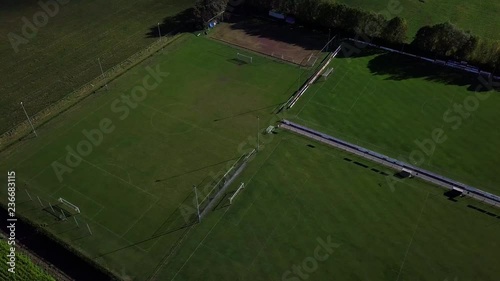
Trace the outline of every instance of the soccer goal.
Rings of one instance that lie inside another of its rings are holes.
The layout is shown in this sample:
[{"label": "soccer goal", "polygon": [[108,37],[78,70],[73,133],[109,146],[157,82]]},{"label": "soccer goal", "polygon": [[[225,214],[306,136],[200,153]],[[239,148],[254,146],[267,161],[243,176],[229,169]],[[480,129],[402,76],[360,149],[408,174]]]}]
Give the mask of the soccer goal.
[{"label": "soccer goal", "polygon": [[331,68],[329,68],[325,71],[323,72],[321,76],[322,76],[323,80],[325,80],[333,73],[334,69],[332,66]]},{"label": "soccer goal", "polygon": [[58,201],[59,202],[66,206],[70,208],[74,211],[79,214],[80,213],[80,209],[77,206],[62,198],[59,198]]},{"label": "soccer goal", "polygon": [[230,204],[232,204],[232,203],[234,199],[240,191],[241,190],[245,188],[245,186],[243,182],[242,182],[239,187],[236,191],[229,199]]},{"label": "soccer goal", "polygon": [[237,59],[246,63],[253,63],[253,57],[239,53],[237,53]]}]

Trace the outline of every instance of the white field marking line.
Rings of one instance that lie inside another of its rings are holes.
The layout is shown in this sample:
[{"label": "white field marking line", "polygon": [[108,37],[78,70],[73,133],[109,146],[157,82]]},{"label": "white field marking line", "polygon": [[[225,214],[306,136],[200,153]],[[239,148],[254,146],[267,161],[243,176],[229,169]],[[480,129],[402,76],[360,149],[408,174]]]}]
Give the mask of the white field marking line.
[{"label": "white field marking line", "polygon": [[231,139],[221,135],[215,133],[207,129],[201,127],[197,125],[184,120],[173,116],[168,113],[153,107],[146,105],[143,103],[140,104],[140,105],[145,107],[159,112],[162,113],[171,118],[189,125],[201,131],[206,132],[210,134],[229,141],[236,144],[238,141]]},{"label": "white field marking line", "polygon": [[[440,145],[441,144],[436,144],[435,148],[434,149],[431,154],[430,156],[429,154],[427,161],[426,161],[427,163],[425,164],[430,165],[431,163],[431,161],[436,151]],[[445,124],[444,121],[440,127],[440,129],[444,129],[443,128]]]},{"label": "white field marking line", "polygon": [[122,237],[124,237],[136,224],[140,222],[145,215],[159,202],[160,198],[157,198],[157,200],[149,206],[137,220],[122,234]]},{"label": "white field marking line", "polygon": [[94,200],[88,196],[73,188],[69,185],[65,184],[62,186],[65,186],[70,189],[79,194],[83,197],[94,203],[98,205],[99,207],[104,208],[104,206],[98,202]]},{"label": "white field marking line", "polygon": [[126,246],[132,246],[137,249],[145,253],[147,253],[148,252],[137,245],[134,245],[137,243],[134,243],[122,237],[110,229],[100,223],[95,221],[90,218],[88,218],[92,223],[97,225],[109,232],[118,238],[129,244],[129,245]]},{"label": "white field marking line", "polygon": [[361,92],[360,92],[351,106],[348,111],[350,113],[360,98],[363,96],[367,89],[368,85],[365,85],[365,86]]},{"label": "white field marking line", "polygon": [[[148,253],[151,249],[155,248],[154,247],[159,241],[161,237],[159,235],[158,237],[154,237],[152,238],[157,240],[147,249]],[[179,203],[177,208],[174,209],[171,214],[176,212],[176,211],[180,209],[180,208],[183,204],[184,203]],[[189,222],[186,222],[187,227],[192,227],[196,224],[189,225],[188,226]],[[168,226],[167,228],[171,228],[169,227],[176,221],[172,221]]]},{"label": "white field marking line", "polygon": [[[91,115],[93,114],[107,104],[108,103],[103,103],[103,104],[99,106],[94,110],[85,115],[83,118],[73,124],[68,128],[66,129],[60,134],[57,136],[61,136],[65,134],[74,127],[76,126]],[[17,167],[21,164],[30,159],[37,153],[42,150],[49,145],[59,138],[54,138],[53,140],[44,145],[35,152],[23,160],[14,165],[16,166],[13,167]],[[7,160],[11,158],[13,155],[13,153],[11,153]],[[66,156],[64,155],[60,157],[59,156],[58,160],[62,157]]]},{"label": "white field marking line", "polygon": [[[273,150],[264,161],[260,167],[257,170],[250,178],[247,182],[246,185],[248,187],[252,180],[255,176],[262,168],[266,163],[270,157],[281,144],[281,143],[283,140],[281,139],[280,141]],[[257,196],[252,202],[249,207],[245,210],[240,219],[237,223],[233,223],[234,226],[238,226],[248,211],[250,210],[254,203],[260,196]]]},{"label": "white field marking line", "polygon": [[132,179],[131,181],[130,173],[125,169],[119,165],[115,164],[111,162],[105,162],[101,164],[106,165],[113,166],[117,167],[122,170],[126,172],[129,180],[129,183],[133,184]]},{"label": "white field marking line", "polygon": [[[315,92],[299,111],[296,115],[298,117],[299,115],[305,108],[308,104],[314,97],[327,83],[326,82],[322,84]],[[335,91],[335,90],[339,84],[343,81],[345,77],[351,70],[352,69],[348,69],[335,85],[332,89],[327,89],[330,94]],[[334,98],[335,100],[335,97]]]},{"label": "white field marking line", "polygon": [[[255,255],[249,267],[246,267],[247,270],[254,265],[255,260],[256,262],[257,257],[259,257],[263,250],[266,248],[269,241],[271,239],[279,224],[276,224],[276,225],[269,235],[268,236],[265,241],[258,253]],[[294,198],[290,201],[294,201],[296,200],[298,191],[296,190],[295,189]],[[285,216],[288,214],[291,208],[287,208],[289,209],[286,209]],[[305,185],[306,181],[307,183],[308,177],[304,183]],[[295,224],[294,228],[296,226]]]},{"label": "white field marking line", "polygon": [[102,211],[106,208],[103,207],[91,217],[90,218],[89,216],[90,220],[94,220],[94,218],[96,218],[101,212]]},{"label": "white field marking line", "polygon": [[[41,171],[31,178],[26,181],[31,181],[33,180],[43,173],[47,168],[51,167],[51,165],[49,165],[47,166],[41,170]],[[64,156],[59,157],[56,161],[58,161],[62,158],[64,158]]]},{"label": "white field marking line", "polygon": [[[271,91],[256,85],[256,84],[249,83],[243,80],[241,80],[227,76],[224,76],[224,78],[235,82],[241,84],[255,88],[265,93],[270,94],[275,94],[275,92]],[[199,59],[199,64],[197,64],[195,63],[190,63],[190,65],[203,71],[209,73],[211,73],[211,71],[199,66],[199,65],[200,64],[203,64],[206,62],[204,60],[200,60]],[[225,85],[225,81],[220,83],[224,83]]]},{"label": "white field marking line", "polygon": [[215,253],[231,261],[233,261],[233,258],[230,257],[218,251],[217,250],[210,247],[203,243],[201,245],[206,248]]},{"label": "white field marking line", "polygon": [[117,179],[137,189],[138,190],[143,192],[151,196],[156,199],[160,198],[159,197],[137,186],[133,184],[128,182],[122,178],[111,173],[101,168],[82,158],[82,160],[95,168]]},{"label": "white field marking line", "polygon": [[[156,111],[154,111],[150,118],[150,124],[153,130],[154,130],[164,136],[169,137],[174,137],[178,135],[183,135],[189,133],[195,129],[196,128],[192,126],[191,125],[189,129],[183,132],[175,133],[168,133],[158,128],[154,125],[153,120],[155,116],[156,113],[159,113]],[[172,117],[166,116],[170,118]]]},{"label": "white field marking line", "polygon": [[189,261],[191,258],[209,235],[210,235],[213,230],[219,223],[226,214],[228,212],[229,208],[226,208],[226,209],[219,219],[211,228],[201,241],[199,243],[197,246],[179,269],[170,281],[173,281],[179,273]]},{"label": "white field marking line", "polygon": [[48,194],[50,195],[48,196],[53,197],[53,195],[57,193],[63,188],[67,185],[64,184],[61,184],[61,186],[53,192]]},{"label": "white field marking line", "polygon": [[[146,253],[146,251],[136,245],[133,245],[136,243],[133,243],[124,238],[119,236],[118,234],[101,224],[97,222],[91,218],[83,214],[80,214],[80,216],[81,216],[88,219],[88,220],[97,225],[98,225],[118,238],[128,243],[130,244],[128,245],[132,245],[138,249]],[[51,195],[49,195],[53,200],[57,200],[59,198],[56,198]],[[38,189],[37,187],[36,189]]]},{"label": "white field marking line", "polygon": [[405,254],[404,257],[403,261],[400,268],[396,281],[399,281],[400,277],[402,271],[408,255],[409,251],[414,240],[415,235],[417,231],[419,224],[425,208],[427,201],[429,197],[429,192],[427,192],[426,197],[424,200],[422,208],[418,218],[410,241]]},{"label": "white field marking line", "polygon": [[320,106],[325,107],[333,111],[337,111],[339,112],[347,115],[351,113],[349,111],[345,111],[337,109],[328,105],[322,104],[323,103],[314,102],[310,102],[310,103]]}]

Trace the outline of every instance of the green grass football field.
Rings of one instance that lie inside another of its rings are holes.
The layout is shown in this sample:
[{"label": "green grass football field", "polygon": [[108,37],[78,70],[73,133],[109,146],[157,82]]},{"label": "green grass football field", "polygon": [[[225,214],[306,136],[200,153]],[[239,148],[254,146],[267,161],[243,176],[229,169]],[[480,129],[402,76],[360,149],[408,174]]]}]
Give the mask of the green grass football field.
[{"label": "green grass football field", "polygon": [[[392,190],[387,183],[390,176],[394,182],[393,172],[364,160],[312,141],[280,130],[270,144],[260,152],[241,178],[247,185],[230,206],[222,206],[190,233],[179,253],[159,276],[161,280],[451,280],[495,280],[500,272],[495,262],[499,257],[500,211],[471,199],[461,198],[454,202],[443,196],[444,190],[413,179],[398,181]],[[365,164],[368,168],[353,163]]]},{"label": "green grass football field", "polygon": [[500,144],[500,132],[494,129],[499,116],[497,106],[500,102],[499,92],[475,92],[476,87],[481,83],[477,77],[397,55],[381,53],[366,49],[358,57],[346,58],[340,56],[331,62],[334,72],[326,81],[320,80],[312,86],[292,109],[289,115],[297,122],[367,148],[444,175],[451,178],[500,195],[500,177],[495,168],[500,165],[500,155],[497,148]]},{"label": "green grass football field", "polygon": [[409,28],[409,39],[411,40],[420,27],[427,25],[432,25],[449,21],[457,25],[464,30],[469,30],[474,34],[487,38],[500,40],[500,33],[496,32],[496,20],[497,16],[500,12],[500,3],[494,0],[480,1],[438,0],[415,1],[415,0],[384,1],[348,0],[341,0],[340,2],[376,12],[381,12],[396,11],[391,13],[392,16],[399,16],[403,17],[407,20]]},{"label": "green grass football field", "polygon": [[[109,85],[109,92],[104,89],[53,120],[38,130],[39,138],[30,138],[3,152],[0,169],[16,171],[18,211],[124,279],[146,280],[183,236],[190,223],[186,221],[179,206],[183,203],[192,207],[193,185],[201,185],[212,180],[245,152],[254,147],[258,128],[257,115],[264,125],[274,116],[270,113],[291,95],[289,88],[297,84],[299,68],[260,57],[207,39],[187,34],[168,46],[165,51],[137,66]],[[62,223],[51,213],[49,202],[54,206],[60,196],[79,207],[82,213],[76,216],[81,227],[77,228],[72,216]],[[244,65],[235,60],[237,52],[253,55],[253,63]],[[42,200],[44,211],[40,206],[37,196]],[[91,228],[92,236],[86,228],[87,222]],[[29,200],[26,189],[34,200]],[[77,153],[81,160],[74,160]]]}]

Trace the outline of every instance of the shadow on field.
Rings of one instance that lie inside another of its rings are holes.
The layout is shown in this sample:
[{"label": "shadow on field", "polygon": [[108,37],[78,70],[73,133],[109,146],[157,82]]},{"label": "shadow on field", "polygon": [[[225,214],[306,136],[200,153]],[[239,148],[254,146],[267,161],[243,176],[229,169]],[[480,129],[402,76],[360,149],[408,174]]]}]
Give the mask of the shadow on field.
[{"label": "shadow on field", "polygon": [[248,35],[279,41],[289,44],[299,46],[306,50],[315,50],[313,51],[321,50],[328,40],[328,35],[319,32],[315,32],[297,25],[292,25],[282,22],[276,22],[269,19],[257,19],[239,15],[232,15],[224,20],[224,21],[231,24],[231,29],[244,31]]},{"label": "shadow on field", "polygon": [[500,215],[498,215],[496,214],[483,209],[470,204],[468,205],[467,206],[467,207],[484,214],[488,215],[488,216],[500,219]]},{"label": "shadow on field", "polygon": [[240,157],[236,157],[231,159],[208,165],[198,168],[184,172],[180,174],[161,179],[156,179],[155,182],[162,182],[167,181],[172,179],[190,174],[196,172],[209,168],[217,166],[228,162],[236,160]]},{"label": "shadow on field", "polygon": [[382,54],[386,52],[379,49],[371,48],[366,48],[360,47],[362,48],[354,47],[347,47],[344,43],[342,49],[335,58],[339,59],[360,58],[365,57]]},{"label": "shadow on field", "polygon": [[240,116],[255,112],[260,111],[266,109],[273,108],[273,112],[275,111],[277,107],[283,104],[282,102],[279,103],[267,106],[260,108],[254,109],[244,112],[236,114],[229,116],[216,119],[214,119],[214,122],[216,122],[224,120],[229,119]]},{"label": "shadow on field", "polygon": [[394,80],[399,81],[416,78],[448,85],[464,86],[470,91],[487,91],[486,87],[477,87],[482,84],[477,75],[456,70],[446,67],[437,65],[397,54],[387,53],[375,57],[368,63],[368,67],[373,74],[378,75],[386,75],[390,76],[385,80]]},{"label": "shadow on field", "polygon": [[193,198],[192,194],[189,194],[180,205],[180,206],[170,213],[166,219],[162,223],[149,237],[119,248],[103,253],[94,258],[100,258],[129,248],[138,246],[142,244],[162,237],[171,234],[184,230],[184,233],[178,237],[176,243],[180,242],[188,229],[197,223],[196,209],[190,208],[189,210],[183,211],[182,206],[192,206],[191,202]]},{"label": "shadow on field", "polygon": [[167,17],[163,19],[158,28],[158,25],[155,25],[149,28],[149,31],[146,35],[147,38],[156,38],[160,37],[160,31],[162,36],[169,34],[174,35],[180,33],[188,32],[192,32],[196,31],[196,23],[195,18],[193,14],[194,8],[189,8],[173,16]]}]

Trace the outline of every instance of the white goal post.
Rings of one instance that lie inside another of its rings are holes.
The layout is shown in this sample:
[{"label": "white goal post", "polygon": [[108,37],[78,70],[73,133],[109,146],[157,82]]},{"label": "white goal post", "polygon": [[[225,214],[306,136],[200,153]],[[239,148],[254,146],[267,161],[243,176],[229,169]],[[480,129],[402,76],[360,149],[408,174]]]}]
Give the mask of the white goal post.
[{"label": "white goal post", "polygon": [[229,199],[231,205],[234,198],[235,198],[240,191],[241,190],[245,188],[245,186],[243,182],[242,182],[239,187],[233,195],[229,198]]},{"label": "white goal post", "polygon": [[240,61],[244,61],[248,63],[253,63],[253,57],[249,56],[239,53],[237,53],[237,59],[242,60]]},{"label": "white goal post", "polygon": [[77,206],[62,198],[59,198],[58,201],[63,204],[72,208],[78,213],[80,213],[80,209]]}]

